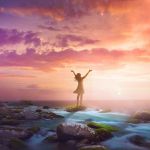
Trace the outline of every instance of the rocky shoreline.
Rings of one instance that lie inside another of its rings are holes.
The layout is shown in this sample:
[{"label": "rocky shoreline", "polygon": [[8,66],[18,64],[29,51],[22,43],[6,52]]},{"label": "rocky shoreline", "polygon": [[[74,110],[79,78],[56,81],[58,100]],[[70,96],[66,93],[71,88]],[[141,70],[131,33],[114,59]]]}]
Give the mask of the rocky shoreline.
[{"label": "rocky shoreline", "polygon": [[[42,126],[36,126],[27,127],[21,126],[27,122],[43,120],[49,120],[53,121],[61,119],[65,119],[63,115],[60,115],[50,111],[49,106],[36,106],[29,103],[14,105],[5,103],[1,103],[0,108],[0,149],[5,150],[31,150],[26,141],[27,141],[35,135],[39,133],[42,134],[47,134],[50,130],[43,131]],[[72,147],[76,150],[109,150],[109,148],[101,143],[113,139],[114,135],[120,132],[122,130],[119,127],[102,123],[95,123],[91,118],[81,122],[76,123],[74,122],[65,122],[65,120],[61,123],[57,124],[55,130],[51,131],[53,134],[46,137],[42,140],[42,144],[57,144],[68,145]],[[129,117],[127,121],[128,124],[149,123],[150,121],[150,112],[139,112]],[[134,135],[127,139],[134,145],[141,146],[146,148],[150,148],[150,141],[146,140],[143,136],[138,135]],[[77,110],[78,111],[83,111],[87,108],[83,107],[84,110],[75,108],[67,108],[66,111],[71,115],[75,114]]]}]

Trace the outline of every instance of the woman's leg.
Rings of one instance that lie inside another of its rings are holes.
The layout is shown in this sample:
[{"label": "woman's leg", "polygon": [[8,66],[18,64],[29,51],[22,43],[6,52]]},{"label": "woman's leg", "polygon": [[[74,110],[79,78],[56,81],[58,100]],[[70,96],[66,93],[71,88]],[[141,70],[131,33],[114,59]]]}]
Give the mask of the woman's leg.
[{"label": "woman's leg", "polygon": [[80,97],[80,106],[82,106],[83,96],[83,94],[81,94]]},{"label": "woman's leg", "polygon": [[77,108],[79,106],[79,102],[80,94],[77,94]]}]

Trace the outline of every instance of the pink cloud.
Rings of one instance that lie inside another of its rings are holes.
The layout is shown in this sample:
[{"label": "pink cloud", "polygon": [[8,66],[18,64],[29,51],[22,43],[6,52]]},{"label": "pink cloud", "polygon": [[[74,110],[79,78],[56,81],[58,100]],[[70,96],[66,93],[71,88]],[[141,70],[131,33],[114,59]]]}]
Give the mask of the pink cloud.
[{"label": "pink cloud", "polygon": [[67,47],[71,44],[68,43],[73,43],[71,42],[75,43],[76,46],[82,46],[92,44],[98,43],[99,41],[100,40],[96,40],[92,39],[82,36],[70,34],[66,34],[68,35],[59,35],[55,38],[57,38],[56,46],[59,47]]},{"label": "pink cloud", "polygon": [[120,67],[121,66],[128,63],[145,62],[150,62],[150,52],[145,50],[138,50],[140,49],[128,51],[114,50],[110,51],[106,49],[98,48],[100,49],[87,50],[77,51],[69,49],[67,50],[56,52],[57,51],[52,51],[45,53],[39,54],[33,49],[27,49],[26,53],[20,55],[15,52],[16,51],[8,52],[7,52],[0,54],[0,66],[16,66],[29,67],[45,71],[51,71],[56,69],[54,68],[62,68],[67,65],[74,64],[78,63],[99,64],[103,65],[105,69],[114,68],[116,68],[116,66]]}]

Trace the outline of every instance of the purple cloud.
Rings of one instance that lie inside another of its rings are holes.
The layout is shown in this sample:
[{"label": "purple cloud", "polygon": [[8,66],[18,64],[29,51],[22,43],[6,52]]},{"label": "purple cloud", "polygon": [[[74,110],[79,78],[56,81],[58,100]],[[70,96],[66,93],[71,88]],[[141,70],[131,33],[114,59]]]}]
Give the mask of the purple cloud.
[{"label": "purple cloud", "polygon": [[31,31],[23,32],[24,31],[19,31],[15,29],[8,29],[0,28],[0,46],[6,45],[17,44],[21,43],[28,44],[32,44],[36,47],[40,45],[41,43],[41,41],[39,37],[38,38],[38,34]]},{"label": "purple cloud", "polygon": [[90,39],[83,36],[81,36],[70,34],[66,34],[68,35],[59,35],[55,38],[57,38],[56,46],[61,47],[67,47],[71,44],[68,44],[72,42],[76,43],[76,46],[82,46],[92,44],[94,44],[100,41],[98,40]]},{"label": "purple cloud", "polygon": [[39,25],[38,27],[41,29],[52,31],[61,31],[61,29],[56,28],[52,26]]}]

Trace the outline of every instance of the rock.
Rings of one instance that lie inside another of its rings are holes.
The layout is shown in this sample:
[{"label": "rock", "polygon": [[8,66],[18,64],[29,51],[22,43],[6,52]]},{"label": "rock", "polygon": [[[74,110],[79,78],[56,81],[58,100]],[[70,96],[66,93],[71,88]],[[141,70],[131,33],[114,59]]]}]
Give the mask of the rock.
[{"label": "rock", "polygon": [[49,136],[42,141],[48,143],[53,143],[58,142],[57,136],[56,135],[52,135],[50,136]]},{"label": "rock", "polygon": [[29,100],[22,100],[21,102],[20,100],[20,105],[26,106],[30,106],[33,105],[33,102]]},{"label": "rock", "polygon": [[144,122],[149,122],[150,120],[150,112],[137,112],[134,116],[134,118],[140,120]]},{"label": "rock", "polygon": [[71,140],[86,139],[90,139],[94,137],[95,135],[95,131],[87,126],[87,125],[82,124],[78,123],[63,123],[59,125],[58,124],[57,130],[57,134],[58,140],[63,141]]},{"label": "rock", "polygon": [[25,118],[25,119],[30,120],[35,120],[40,119],[39,113],[34,111],[30,109],[25,109],[22,113]]},{"label": "rock", "polygon": [[139,135],[134,135],[130,137],[129,136],[129,141],[134,144],[140,146],[150,148],[150,142],[146,141],[144,137]]},{"label": "rock", "polygon": [[49,106],[43,106],[43,109],[49,109]]},{"label": "rock", "polygon": [[12,150],[26,150],[27,149],[27,145],[21,140],[16,138],[12,138],[10,141],[9,146]]},{"label": "rock", "polygon": [[88,139],[84,139],[82,140],[77,143],[77,147],[79,148],[87,145],[91,143],[90,142]]},{"label": "rock", "polygon": [[27,129],[20,128],[16,127],[4,127],[2,128],[1,126],[0,131],[0,137],[4,139],[13,138],[15,137],[21,139],[26,139],[30,137],[31,135],[30,131],[29,133]]},{"label": "rock", "polygon": [[107,150],[104,146],[96,145],[92,145],[88,146],[84,146],[78,149],[81,150]]},{"label": "rock", "polygon": [[108,125],[107,124],[92,122],[88,122],[87,125],[88,126],[94,129],[104,129],[110,132],[114,132],[119,130],[117,127]]},{"label": "rock", "polygon": [[41,113],[43,111],[41,109],[37,109],[36,112]]},{"label": "rock", "polygon": [[40,112],[39,115],[40,118],[43,119],[51,119],[62,118],[64,117],[51,112]]},{"label": "rock", "polygon": [[144,112],[136,112],[133,116],[129,117],[128,121],[126,122],[131,123],[136,123],[134,124],[139,123],[146,123],[150,122],[150,112],[142,111]]},{"label": "rock", "polygon": [[0,123],[2,125],[16,125],[20,124],[20,121],[13,119],[5,119],[5,118],[1,120]]},{"label": "rock", "polygon": [[0,150],[10,150],[7,146],[0,144]]},{"label": "rock", "polygon": [[87,122],[87,126],[88,126],[94,129],[95,131],[95,142],[98,141],[96,142],[100,141],[103,141],[113,137],[112,131],[113,132],[118,131],[118,128],[116,127],[105,124],[93,122],[89,122],[88,124]]},{"label": "rock", "polygon": [[28,128],[27,131],[29,134],[29,135],[33,136],[32,135],[40,131],[40,127],[30,127],[32,128]]},{"label": "rock", "polygon": [[66,108],[66,111],[71,112],[82,111],[86,109],[86,107],[84,106],[77,106],[79,107],[75,106],[70,106]]},{"label": "rock", "polygon": [[111,112],[111,109],[103,109],[105,110],[101,110],[100,113],[104,113]]},{"label": "rock", "polygon": [[113,134],[109,131],[103,128],[98,129],[94,130],[96,131],[95,140],[98,141],[103,141],[108,140],[108,139],[113,137]]}]

